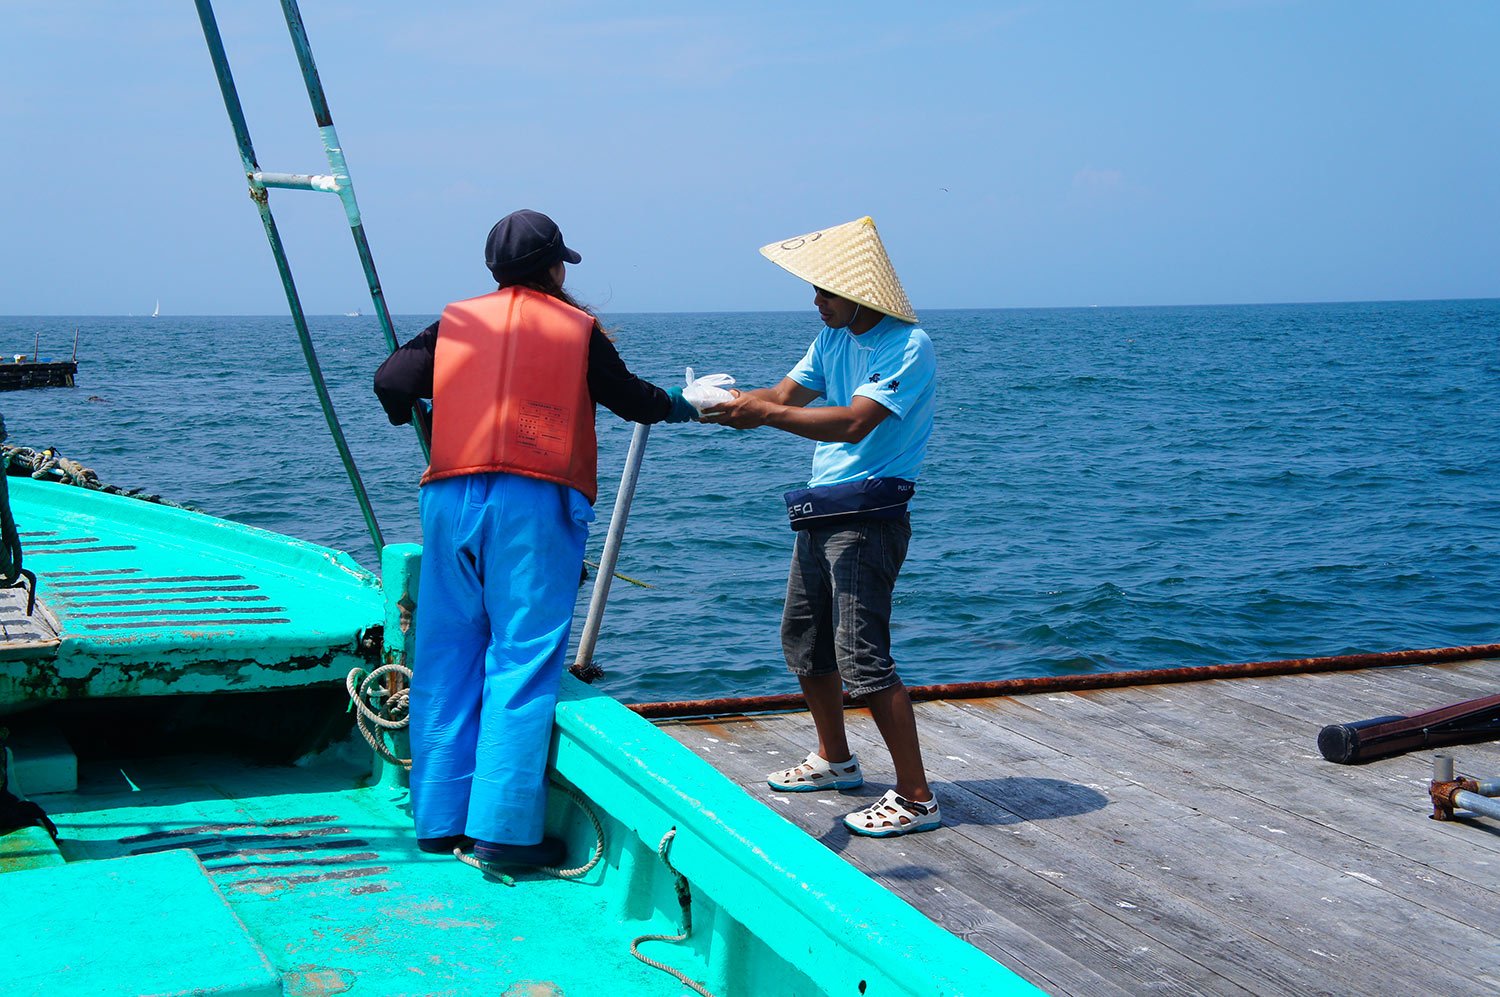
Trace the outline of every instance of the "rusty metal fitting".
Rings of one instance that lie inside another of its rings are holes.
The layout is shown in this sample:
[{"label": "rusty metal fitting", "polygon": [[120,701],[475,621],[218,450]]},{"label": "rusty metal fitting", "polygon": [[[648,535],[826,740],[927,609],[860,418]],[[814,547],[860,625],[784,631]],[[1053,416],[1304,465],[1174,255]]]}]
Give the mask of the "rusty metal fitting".
[{"label": "rusty metal fitting", "polygon": [[1444,821],[1453,820],[1455,807],[1454,798],[1459,791],[1477,793],[1479,788],[1476,780],[1460,777],[1449,781],[1440,782],[1435,779],[1430,785],[1429,790],[1434,809],[1431,819]]}]

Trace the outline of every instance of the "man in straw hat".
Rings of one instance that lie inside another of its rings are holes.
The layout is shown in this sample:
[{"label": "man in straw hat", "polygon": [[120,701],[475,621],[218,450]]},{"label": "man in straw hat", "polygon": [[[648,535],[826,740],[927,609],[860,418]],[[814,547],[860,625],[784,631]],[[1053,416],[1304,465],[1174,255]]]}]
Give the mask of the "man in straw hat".
[{"label": "man in straw hat", "polygon": [[[802,763],[767,777],[771,788],[791,792],[852,789],[864,782],[858,761],[846,742],[842,685],[867,704],[893,758],[897,785],[873,805],[844,818],[853,833],[883,837],[933,829],[941,823],[939,808],[925,777],[912,705],[890,655],[889,625],[893,588],[912,534],[907,510],[932,428],[936,363],[931,340],[920,327],[870,217],[763,247],[762,255],[815,286],[814,304],[825,326],[804,357],[776,387],[744,392],[705,413],[705,420],[744,429],[767,425],[816,441],[810,485],[786,494],[795,543],[782,626],[783,649],[789,669],[797,675],[818,733],[818,747]],[[822,395],[827,405],[806,407]]]}]

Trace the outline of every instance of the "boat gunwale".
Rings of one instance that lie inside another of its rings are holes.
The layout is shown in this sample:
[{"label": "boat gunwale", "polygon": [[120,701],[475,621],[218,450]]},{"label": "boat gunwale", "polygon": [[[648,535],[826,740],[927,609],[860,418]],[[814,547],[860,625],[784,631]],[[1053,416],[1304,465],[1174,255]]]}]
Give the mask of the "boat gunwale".
[{"label": "boat gunwale", "polygon": [[826,992],[887,992],[876,983],[883,978],[898,992],[913,995],[1004,994],[1019,997],[1042,992],[986,953],[933,922],[928,916],[750,795],[707,762],[614,699],[565,674],[556,716],[553,769],[611,813],[628,813],[628,827],[652,850],[666,829],[676,829],[670,860],[691,882],[758,938],[796,950],[795,965]]}]

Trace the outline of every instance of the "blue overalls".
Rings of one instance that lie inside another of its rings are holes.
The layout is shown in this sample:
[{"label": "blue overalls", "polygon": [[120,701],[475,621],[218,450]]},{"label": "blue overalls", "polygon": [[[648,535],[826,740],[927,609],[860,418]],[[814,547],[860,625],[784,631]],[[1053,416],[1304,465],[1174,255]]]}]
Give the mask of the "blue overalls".
[{"label": "blue overalls", "polygon": [[419,498],[424,537],[416,622],[416,666],[410,692],[412,766],[410,786],[418,839],[461,835],[498,844],[531,845],[542,840],[546,798],[546,767],[556,700],[579,583],[585,541],[595,514],[586,497],[572,487],[499,471],[438,479],[422,486]]}]

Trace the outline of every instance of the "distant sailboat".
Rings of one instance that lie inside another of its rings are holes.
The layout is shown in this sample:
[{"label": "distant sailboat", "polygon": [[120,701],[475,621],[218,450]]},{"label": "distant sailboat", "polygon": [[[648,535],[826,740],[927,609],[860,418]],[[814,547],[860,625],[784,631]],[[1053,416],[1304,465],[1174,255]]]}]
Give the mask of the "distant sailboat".
[{"label": "distant sailboat", "polygon": [[151,316],[154,318],[159,316],[160,306],[159,298],[155,303],[155,307]]},{"label": "distant sailboat", "polygon": [[345,313],[346,317],[361,317],[361,311],[357,309],[354,311]]}]

